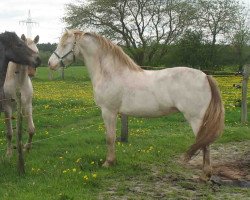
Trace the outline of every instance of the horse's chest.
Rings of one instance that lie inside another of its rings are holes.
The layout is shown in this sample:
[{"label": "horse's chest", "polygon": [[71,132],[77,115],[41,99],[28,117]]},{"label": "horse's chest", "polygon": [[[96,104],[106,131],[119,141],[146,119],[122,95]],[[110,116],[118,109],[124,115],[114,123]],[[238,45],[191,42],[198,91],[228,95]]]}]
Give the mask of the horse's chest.
[{"label": "horse's chest", "polygon": [[110,86],[103,86],[94,88],[94,97],[96,104],[102,107],[103,106],[119,106],[119,105],[121,102],[122,92],[116,87],[112,87],[112,85],[108,85]]}]

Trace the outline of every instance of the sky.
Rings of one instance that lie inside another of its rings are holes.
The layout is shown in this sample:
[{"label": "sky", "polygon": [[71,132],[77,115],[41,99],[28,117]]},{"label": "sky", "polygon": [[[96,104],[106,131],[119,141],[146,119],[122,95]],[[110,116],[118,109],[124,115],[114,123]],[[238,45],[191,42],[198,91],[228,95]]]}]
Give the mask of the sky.
[{"label": "sky", "polygon": [[23,34],[27,35],[27,26],[19,22],[28,18],[28,13],[30,9],[31,17],[37,24],[33,24],[31,33],[33,38],[37,35],[41,36],[40,37],[39,43],[45,43],[49,42],[51,43],[58,42],[61,34],[66,26],[62,21],[62,17],[64,16],[65,10],[65,4],[69,3],[76,2],[76,0],[0,0],[0,33],[6,31],[12,31],[16,32],[19,37]]},{"label": "sky", "polygon": [[[76,3],[78,0],[0,0],[0,33],[6,31],[13,31],[17,33],[20,37],[23,33],[27,35],[27,30],[26,25],[18,22],[28,19],[28,11],[30,10],[32,20],[39,23],[32,26],[32,35],[33,39],[36,35],[40,35],[40,39],[39,43],[57,43],[62,33],[66,26],[62,21],[62,17],[64,16],[65,12],[65,4],[72,3]],[[250,9],[250,0],[242,0],[246,4]]]}]

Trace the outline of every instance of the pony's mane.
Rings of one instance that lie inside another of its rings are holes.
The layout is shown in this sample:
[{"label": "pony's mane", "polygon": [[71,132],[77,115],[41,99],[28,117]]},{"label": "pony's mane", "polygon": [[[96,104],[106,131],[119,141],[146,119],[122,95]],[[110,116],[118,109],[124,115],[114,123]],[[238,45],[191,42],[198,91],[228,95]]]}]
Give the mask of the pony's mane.
[{"label": "pony's mane", "polygon": [[118,58],[118,60],[127,66],[129,69],[137,71],[142,71],[142,69],[122,50],[122,48],[117,45],[113,43],[109,40],[103,37],[102,36],[92,32],[88,32],[83,34],[85,35],[85,34],[90,36],[96,39],[96,40],[100,45],[105,52],[111,52],[114,56]]},{"label": "pony's mane", "polygon": [[5,45],[10,45],[12,43],[17,41],[18,37],[15,32],[11,32],[5,31],[5,32],[0,34],[0,42],[1,42]]},{"label": "pony's mane", "polygon": [[64,45],[64,44],[68,37],[68,33],[66,32],[64,32],[60,39],[59,44]]},{"label": "pony's mane", "polygon": [[[127,66],[129,69],[137,71],[142,71],[142,69],[122,50],[122,48],[117,45],[113,43],[109,40],[93,32],[84,32],[77,30],[69,30],[74,34],[78,34],[82,36],[80,37],[84,37],[84,35],[92,37],[99,43],[103,51],[111,53],[112,53],[121,63],[126,64],[122,66]],[[63,46],[68,37],[68,32],[65,32],[61,37],[61,38],[59,43]]]}]

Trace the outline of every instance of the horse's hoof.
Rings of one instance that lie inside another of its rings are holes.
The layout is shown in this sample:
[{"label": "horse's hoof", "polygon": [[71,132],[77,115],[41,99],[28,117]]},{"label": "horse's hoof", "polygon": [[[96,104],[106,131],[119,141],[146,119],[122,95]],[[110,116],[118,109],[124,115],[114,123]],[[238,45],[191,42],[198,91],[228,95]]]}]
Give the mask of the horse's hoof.
[{"label": "horse's hoof", "polygon": [[115,163],[115,161],[112,161],[106,160],[102,166],[107,168],[113,166]]},{"label": "horse's hoof", "polygon": [[207,166],[203,168],[203,171],[204,175],[210,179],[212,175],[213,170],[211,166]]},{"label": "horse's hoof", "polygon": [[205,182],[209,181],[212,175],[212,169],[209,165],[209,167],[207,167],[204,169],[203,170],[202,175],[201,173],[200,180],[201,180]]},{"label": "horse's hoof", "polygon": [[211,176],[208,176],[204,173],[202,173],[200,177],[199,177],[201,181],[208,182],[209,181]]}]

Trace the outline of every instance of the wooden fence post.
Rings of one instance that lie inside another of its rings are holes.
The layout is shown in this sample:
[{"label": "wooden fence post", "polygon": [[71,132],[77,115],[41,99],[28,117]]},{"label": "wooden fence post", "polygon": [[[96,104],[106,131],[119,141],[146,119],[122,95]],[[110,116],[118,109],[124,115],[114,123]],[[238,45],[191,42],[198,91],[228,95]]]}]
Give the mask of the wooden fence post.
[{"label": "wooden fence post", "polygon": [[54,77],[53,72],[51,69],[50,69],[49,68],[48,75],[49,80],[53,80],[53,75]]},{"label": "wooden fence post", "polygon": [[16,99],[17,107],[17,123],[16,121],[17,129],[16,127],[17,133],[17,145],[18,157],[18,161],[17,166],[19,175],[23,175],[25,173],[24,160],[23,153],[22,136],[22,124],[23,118],[22,113],[21,98],[21,94],[20,89],[19,87],[16,91],[17,101]]},{"label": "wooden fence post", "polygon": [[61,75],[63,81],[65,78],[65,72],[64,74],[65,67],[62,67],[61,71],[62,69]]},{"label": "wooden fence post", "polygon": [[242,123],[246,123],[247,121],[247,87],[250,71],[250,65],[245,65],[243,68],[243,73],[242,90],[242,94],[241,111],[241,121]]},{"label": "wooden fence post", "polygon": [[120,141],[123,142],[128,142],[128,116],[123,114],[121,116],[121,137]]}]

